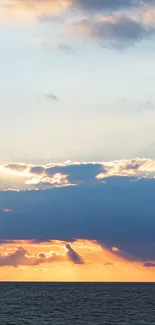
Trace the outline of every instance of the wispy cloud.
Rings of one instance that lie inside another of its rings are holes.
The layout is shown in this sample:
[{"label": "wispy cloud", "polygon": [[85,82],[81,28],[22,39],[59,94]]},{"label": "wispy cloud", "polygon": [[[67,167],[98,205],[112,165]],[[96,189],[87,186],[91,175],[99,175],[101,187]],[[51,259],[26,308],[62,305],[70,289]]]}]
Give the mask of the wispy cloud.
[{"label": "wispy cloud", "polygon": [[75,51],[74,47],[66,42],[61,42],[63,41],[57,42],[53,42],[49,40],[41,39],[37,39],[36,41],[39,46],[45,51],[48,53],[52,54],[55,50],[57,50],[67,54],[74,54],[75,52]]},{"label": "wispy cloud", "polygon": [[2,211],[5,213],[12,213],[13,211],[12,210],[8,208],[4,208]]},{"label": "wispy cloud", "polygon": [[48,99],[53,100],[58,102],[58,97],[52,93],[48,93],[44,96]]},{"label": "wispy cloud", "polygon": [[149,268],[155,267],[155,262],[145,262],[144,265],[144,267]]}]

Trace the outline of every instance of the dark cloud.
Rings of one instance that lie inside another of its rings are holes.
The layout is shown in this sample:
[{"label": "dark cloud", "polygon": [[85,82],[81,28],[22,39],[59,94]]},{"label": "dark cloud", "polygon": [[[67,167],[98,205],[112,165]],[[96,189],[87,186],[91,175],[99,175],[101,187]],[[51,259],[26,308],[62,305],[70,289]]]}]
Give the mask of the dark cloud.
[{"label": "dark cloud", "polygon": [[56,174],[67,175],[67,177],[68,181],[72,184],[80,185],[84,184],[93,184],[93,185],[98,182],[95,178],[98,174],[102,173],[106,173],[106,169],[102,164],[96,163],[88,163],[82,164],[84,163],[81,163],[77,164],[72,164],[60,166],[54,166],[45,168],[41,166],[32,167],[30,170],[31,174],[42,175],[47,176],[51,178]]},{"label": "dark cloud", "polygon": [[14,266],[16,267],[22,264],[28,264],[28,261],[26,256],[30,253],[28,251],[21,247],[19,247],[15,252],[9,255],[0,256],[0,266]]},{"label": "dark cloud", "polygon": [[93,164],[89,163],[91,164],[77,164],[61,166],[56,166],[51,168],[47,168],[46,170],[46,174],[51,177],[53,175],[57,173],[67,174],[68,175],[68,179],[71,183],[75,184],[88,183],[95,182],[95,178],[99,173],[103,173],[107,170],[100,164]]},{"label": "dark cloud", "polygon": [[41,253],[37,256],[40,258],[46,258],[46,254],[45,253]]},{"label": "dark cloud", "polygon": [[12,243],[14,241],[7,239],[0,239],[0,245]]},{"label": "dark cloud", "polygon": [[144,267],[155,267],[155,262],[145,262],[144,265]]},{"label": "dark cloud", "polygon": [[13,210],[13,214],[0,214],[0,236],[1,240],[19,239],[37,239],[37,241],[44,241],[47,239],[52,239],[65,240],[70,242],[76,238],[96,240],[104,244],[108,247],[119,247],[119,250],[136,257],[139,260],[154,260],[155,256],[153,243],[155,242],[155,220],[154,216],[155,206],[155,179],[145,179],[135,180],[133,177],[113,177],[105,178],[105,183],[97,186],[53,188],[51,190],[37,191],[11,192],[0,192],[0,205],[8,206]]},{"label": "dark cloud", "polygon": [[136,6],[138,2],[135,0],[94,0],[73,0],[72,3],[72,7],[75,9],[80,9],[84,11],[95,12],[116,11],[126,8],[131,8]]},{"label": "dark cloud", "polygon": [[[56,8],[59,8],[61,13],[67,9],[71,8],[71,9],[84,11],[91,12],[99,12],[112,11],[116,11],[124,9],[140,8],[144,5],[152,6],[155,4],[155,0],[94,0],[60,0],[16,0],[16,3],[12,0],[8,0],[8,5],[4,4],[0,7],[8,8],[12,7],[16,8],[16,6],[19,7],[24,5],[26,9],[33,10],[42,6],[43,15],[47,16],[46,15],[47,9],[51,10],[51,15],[55,17],[54,8],[58,7]],[[60,5],[65,4],[64,9],[63,11],[63,6]]]},{"label": "dark cloud", "polygon": [[155,267],[155,262],[145,262],[144,265],[144,267]]},{"label": "dark cloud", "polygon": [[67,255],[70,260],[75,264],[84,264],[84,261],[80,255],[74,250],[73,249],[70,245],[71,244],[67,244],[66,247],[67,251]]},{"label": "dark cloud", "polygon": [[[37,166],[30,168],[30,173],[37,176],[37,177],[41,177],[39,184],[39,187],[42,186],[44,187],[46,184],[46,188],[49,184],[50,187],[55,185],[59,185],[57,179],[54,180],[55,175],[59,174],[62,178],[62,183],[61,181],[60,185],[72,184],[76,184],[78,186],[84,186],[89,184],[90,186],[99,183],[99,182],[96,178],[97,175],[101,173],[106,173],[107,169],[102,164],[98,163],[79,163],[77,164],[73,164],[58,166],[54,166],[54,165],[49,167]],[[47,182],[45,181],[48,180]]]},{"label": "dark cloud", "polygon": [[64,42],[60,42],[57,46],[57,49],[66,53],[74,53],[74,48],[70,45]]},{"label": "dark cloud", "polygon": [[137,163],[133,164],[127,164],[125,168],[125,169],[132,170],[136,170],[143,164],[141,163]]},{"label": "dark cloud", "polygon": [[45,172],[45,168],[41,166],[35,166],[30,168],[30,173],[35,174],[43,174]]},{"label": "dark cloud", "polygon": [[115,263],[106,263],[103,265],[108,267],[109,265],[110,267],[115,265],[113,264]]},{"label": "dark cloud", "polygon": [[[129,47],[127,46],[132,46],[138,42],[148,38],[155,34],[155,30],[152,26],[145,25],[131,18],[125,16],[121,16],[117,18],[112,18],[110,21],[102,20],[83,19],[73,24],[73,31],[78,32],[78,28],[82,29],[86,35],[84,36],[92,39],[96,41],[104,47],[114,47],[119,49]],[[81,34],[82,36],[82,31]]]},{"label": "dark cloud", "polygon": [[25,171],[28,167],[28,165],[24,164],[20,163],[22,164],[18,163],[11,163],[4,166],[7,170],[8,169],[16,171],[21,172]]},{"label": "dark cloud", "polygon": [[52,93],[48,93],[44,96],[47,98],[51,100],[57,101],[58,103],[58,99],[57,96]]},{"label": "dark cloud", "polygon": [[72,0],[72,8],[74,8],[74,10],[81,10],[81,11],[93,14],[99,13],[114,12],[122,11],[122,10],[126,9],[130,10],[135,9],[142,10],[145,5],[145,7],[154,6],[155,4],[155,0],[94,0]]}]

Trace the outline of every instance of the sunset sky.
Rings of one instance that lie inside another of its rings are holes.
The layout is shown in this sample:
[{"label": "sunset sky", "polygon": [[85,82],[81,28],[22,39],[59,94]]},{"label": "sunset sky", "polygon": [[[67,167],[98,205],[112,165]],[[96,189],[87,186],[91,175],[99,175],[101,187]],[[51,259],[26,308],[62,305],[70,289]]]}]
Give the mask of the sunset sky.
[{"label": "sunset sky", "polygon": [[155,91],[155,0],[0,0],[0,84],[1,88],[0,103],[0,252],[0,281],[155,281]]}]

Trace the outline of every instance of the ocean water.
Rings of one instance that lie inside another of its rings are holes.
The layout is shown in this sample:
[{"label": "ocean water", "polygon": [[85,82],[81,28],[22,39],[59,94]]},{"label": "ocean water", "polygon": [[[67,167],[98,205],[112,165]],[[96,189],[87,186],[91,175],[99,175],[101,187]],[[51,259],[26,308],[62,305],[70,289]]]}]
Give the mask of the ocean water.
[{"label": "ocean water", "polygon": [[85,325],[107,325],[120,324],[124,325],[143,324],[150,325],[155,324],[155,284],[132,284],[86,283],[0,283],[0,325],[48,325],[74,325],[78,324]]}]

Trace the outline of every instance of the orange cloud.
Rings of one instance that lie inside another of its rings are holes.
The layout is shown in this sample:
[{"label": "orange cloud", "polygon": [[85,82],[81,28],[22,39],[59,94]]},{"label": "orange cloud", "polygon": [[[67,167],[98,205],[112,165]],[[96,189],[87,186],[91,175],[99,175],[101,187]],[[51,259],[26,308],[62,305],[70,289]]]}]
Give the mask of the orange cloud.
[{"label": "orange cloud", "polygon": [[[54,241],[39,243],[35,241],[26,241],[13,241],[1,243],[0,248],[0,274],[1,280],[23,280],[28,281],[32,280],[41,281],[116,281],[155,281],[155,269],[150,267],[144,267],[143,263],[135,262],[129,262],[118,255],[120,254],[115,255],[114,252],[101,247],[96,241],[78,240],[68,244],[66,242]],[[71,251],[71,255],[68,257],[67,250]],[[80,262],[84,260],[84,264]],[[76,253],[74,256],[73,252]]]},{"label": "orange cloud", "polygon": [[112,251],[115,252],[119,252],[119,249],[116,247],[112,247]]}]

